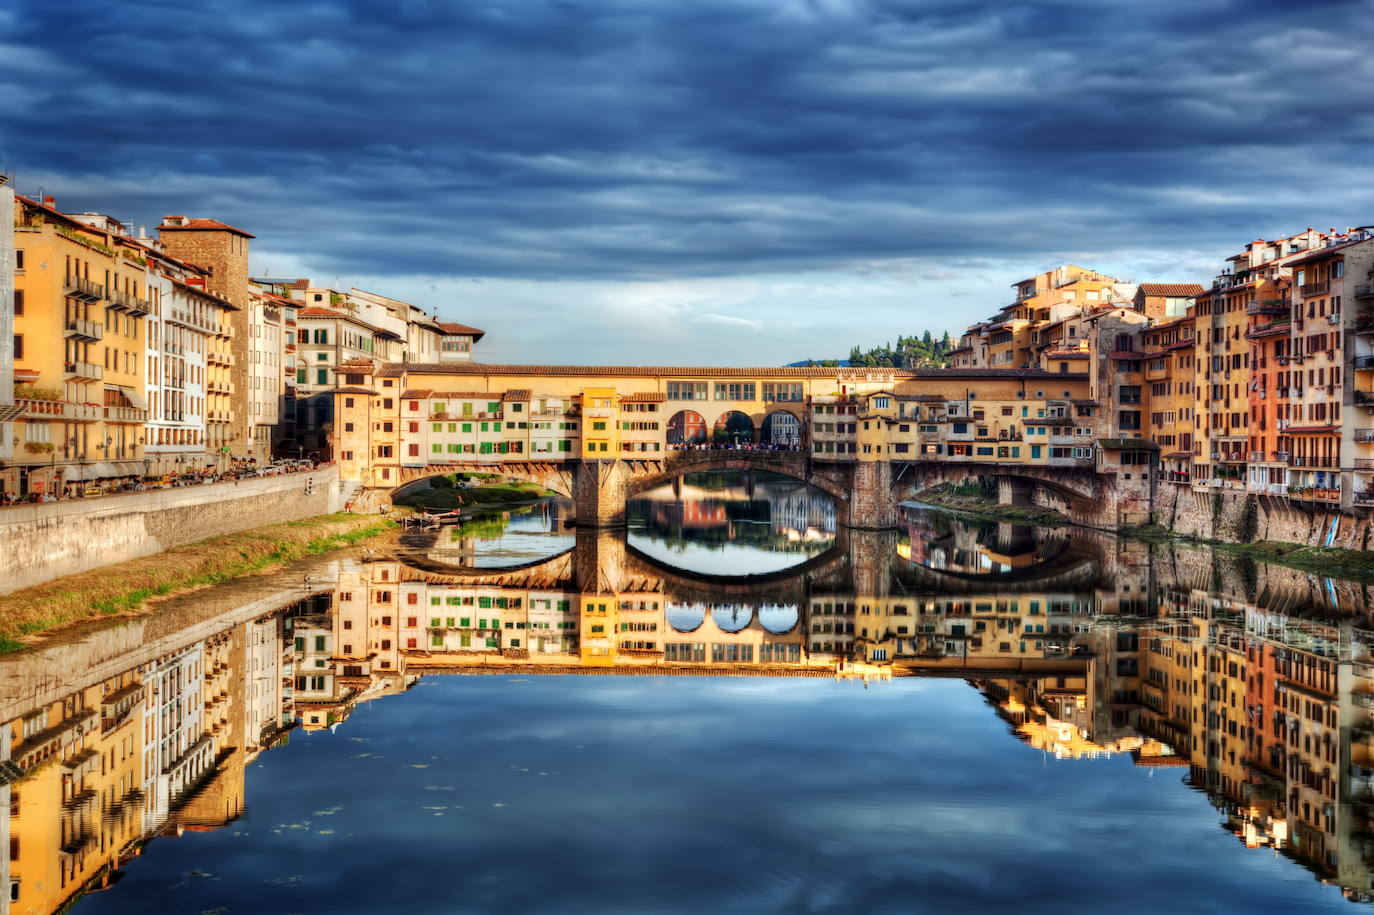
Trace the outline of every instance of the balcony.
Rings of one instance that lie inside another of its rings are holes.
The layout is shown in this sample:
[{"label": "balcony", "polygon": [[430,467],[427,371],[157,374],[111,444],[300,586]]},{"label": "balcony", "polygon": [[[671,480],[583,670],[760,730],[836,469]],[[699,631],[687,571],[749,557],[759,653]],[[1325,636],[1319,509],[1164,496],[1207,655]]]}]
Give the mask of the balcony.
[{"label": "balcony", "polygon": [[[1318,469],[1336,469],[1336,461],[1335,457],[1299,455],[1290,458],[1289,466],[1295,468]],[[1366,430],[1373,434],[1374,430]]]},{"label": "balcony", "polygon": [[1352,464],[1353,469],[1357,471],[1366,471],[1364,472],[1374,471],[1374,458],[1362,458],[1358,457],[1353,459]]},{"label": "balcony", "polygon": [[1357,370],[1374,370],[1374,355],[1363,355],[1354,357],[1352,364],[1353,368]]},{"label": "balcony", "polygon": [[1374,428],[1368,428],[1360,429],[1358,428],[1353,430],[1353,440],[1358,443],[1374,443]]},{"label": "balcony", "polygon": [[68,379],[98,381],[102,379],[104,370],[102,366],[91,363],[76,361],[69,361],[64,364],[64,373]]},{"label": "balcony", "polygon": [[94,303],[104,300],[106,296],[104,286],[79,276],[66,277],[64,284],[64,295]]},{"label": "balcony", "polygon": [[1329,282],[1325,281],[1306,284],[1299,287],[1299,294],[1305,298],[1318,295],[1326,294],[1329,289]]},{"label": "balcony", "polygon": [[1289,306],[1281,299],[1259,299],[1247,305],[1246,313],[1254,315],[1280,315],[1289,313]]},{"label": "balcony", "polygon": [[65,336],[89,342],[97,342],[103,339],[103,325],[90,321],[79,319],[70,319],[66,322],[65,331]]},{"label": "balcony", "polygon": [[148,300],[139,298],[127,292],[116,290],[109,295],[112,308],[124,311],[135,317],[147,315],[151,309]]},{"label": "balcony", "polygon": [[107,422],[122,423],[144,423],[147,419],[147,409],[121,406],[104,406],[104,417]]},{"label": "balcony", "polygon": [[60,420],[78,422],[92,422],[101,418],[100,407],[94,404],[74,403],[69,402],[23,399],[17,399],[16,404],[24,410],[23,418],[34,420]]},{"label": "balcony", "polygon": [[1326,488],[1299,486],[1289,486],[1289,498],[1298,500],[1322,502],[1324,503],[1339,502],[1340,498],[1340,490],[1336,488]]},{"label": "balcony", "polygon": [[1366,505],[1374,504],[1374,489],[1366,489],[1366,490],[1354,492],[1353,499],[1355,504]]},{"label": "balcony", "polygon": [[1353,295],[1354,299],[1367,299],[1374,298],[1374,283],[1359,284],[1354,286]]}]

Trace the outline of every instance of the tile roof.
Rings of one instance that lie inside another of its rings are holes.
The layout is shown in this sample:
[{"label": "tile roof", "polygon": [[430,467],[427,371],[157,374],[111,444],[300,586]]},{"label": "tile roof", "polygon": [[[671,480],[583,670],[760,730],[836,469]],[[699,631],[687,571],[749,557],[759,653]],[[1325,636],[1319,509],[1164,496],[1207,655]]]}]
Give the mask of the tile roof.
[{"label": "tile roof", "polygon": [[459,323],[453,322],[435,322],[436,326],[441,329],[444,333],[451,335],[466,335],[474,337],[474,342],[479,341],[484,337],[485,331]]},{"label": "tile roof", "polygon": [[767,368],[637,366],[520,365],[469,363],[386,363],[379,367],[378,374],[383,377],[397,377],[408,374],[551,376],[634,377],[747,377],[830,378],[858,373],[910,379],[913,372],[895,369],[795,368]]},{"label": "tile roof", "polygon": [[1204,287],[1199,284],[1175,283],[1141,283],[1137,290],[1144,296],[1193,297],[1204,293]]},{"label": "tile roof", "polygon": [[405,400],[408,399],[428,399],[434,392],[429,389],[408,389],[399,394],[399,399]]},{"label": "tile roof", "polygon": [[368,368],[373,368],[374,364],[373,360],[367,357],[353,357],[342,362],[341,366],[364,366]]},{"label": "tile roof", "polygon": [[165,222],[158,227],[160,231],[228,231],[249,238],[255,238],[252,234],[217,220],[198,218],[193,219],[187,219],[181,224],[170,224]]},{"label": "tile roof", "polygon": [[1111,439],[1103,438],[1097,440],[1100,447],[1106,450],[1143,450],[1156,451],[1160,450],[1158,444],[1148,439]]},{"label": "tile roof", "polygon": [[532,398],[532,393],[530,389],[509,389],[502,393],[501,398],[502,402],[523,402],[528,401]]},{"label": "tile roof", "polygon": [[1340,425],[1325,424],[1323,425],[1289,426],[1281,431],[1287,434],[1303,434],[1326,433],[1340,430]]},{"label": "tile roof", "polygon": [[666,394],[658,392],[642,392],[640,393],[634,393],[623,396],[620,399],[622,403],[661,403],[666,401]]},{"label": "tile roof", "polygon": [[1061,359],[1081,359],[1085,360],[1090,358],[1090,354],[1086,351],[1080,350],[1068,350],[1066,351],[1052,351],[1045,354],[1046,358]]},{"label": "tile roof", "polygon": [[312,305],[302,308],[298,313],[298,317],[321,317],[351,319],[355,316],[319,306]]},{"label": "tile roof", "polygon": [[379,394],[371,389],[355,386],[340,387],[335,389],[333,393],[342,393],[355,394],[372,395],[376,396]]}]

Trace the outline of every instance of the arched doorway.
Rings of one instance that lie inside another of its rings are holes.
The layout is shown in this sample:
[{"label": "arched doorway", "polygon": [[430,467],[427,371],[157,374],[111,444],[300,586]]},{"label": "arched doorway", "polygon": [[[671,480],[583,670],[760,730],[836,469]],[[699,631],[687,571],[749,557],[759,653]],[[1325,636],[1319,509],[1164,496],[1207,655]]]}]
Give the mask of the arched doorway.
[{"label": "arched doorway", "polygon": [[799,446],[801,442],[801,421],[789,411],[781,410],[769,413],[765,418],[762,429],[762,442],[766,445],[793,447]]},{"label": "arched doorway", "polygon": [[705,421],[701,414],[691,410],[683,410],[673,415],[668,421],[666,439],[668,445],[699,444],[705,442],[707,429]]},{"label": "arched doorway", "polygon": [[750,443],[754,442],[754,425],[749,416],[739,411],[728,411],[720,416],[714,424],[714,440],[717,445],[737,445]]}]

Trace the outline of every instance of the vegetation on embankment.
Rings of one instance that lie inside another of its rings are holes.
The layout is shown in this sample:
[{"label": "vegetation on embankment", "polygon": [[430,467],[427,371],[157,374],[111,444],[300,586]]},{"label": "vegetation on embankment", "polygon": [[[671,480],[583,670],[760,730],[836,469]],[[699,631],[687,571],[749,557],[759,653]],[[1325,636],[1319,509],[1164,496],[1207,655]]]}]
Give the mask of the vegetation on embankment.
[{"label": "vegetation on embankment", "polygon": [[[452,474],[434,479],[430,487],[413,489],[393,499],[393,505],[416,507],[420,509],[445,511],[473,506],[491,508],[529,502],[556,495],[532,483],[504,481],[498,476],[482,474]],[[454,482],[464,482],[464,476],[468,481],[484,484],[463,488],[455,487]]]},{"label": "vegetation on embankment", "polygon": [[158,554],[62,578],[48,583],[0,596],[0,652],[21,649],[36,636],[64,626],[118,616],[131,616],[146,612],[150,599],[171,596],[249,576],[274,571],[286,563],[351,545],[394,528],[394,523],[376,516],[341,513],[262,527],[175,547]]}]

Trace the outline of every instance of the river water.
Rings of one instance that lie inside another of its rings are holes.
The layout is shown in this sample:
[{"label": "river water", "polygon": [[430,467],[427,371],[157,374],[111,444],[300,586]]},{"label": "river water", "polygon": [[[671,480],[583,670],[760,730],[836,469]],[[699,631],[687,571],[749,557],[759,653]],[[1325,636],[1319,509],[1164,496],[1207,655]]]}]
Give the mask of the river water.
[{"label": "river water", "polygon": [[156,616],[74,636],[0,661],[0,798],[9,808],[1,850],[10,912],[355,912],[859,912],[1336,911],[1370,900],[1374,853],[1374,635],[1366,586],[1193,548],[1128,541],[1089,531],[981,522],[930,507],[908,506],[901,531],[873,534],[838,529],[828,497],[777,477],[692,476],[632,502],[629,532],[577,531],[560,502],[458,529],[414,532],[248,582],[178,598]]}]

